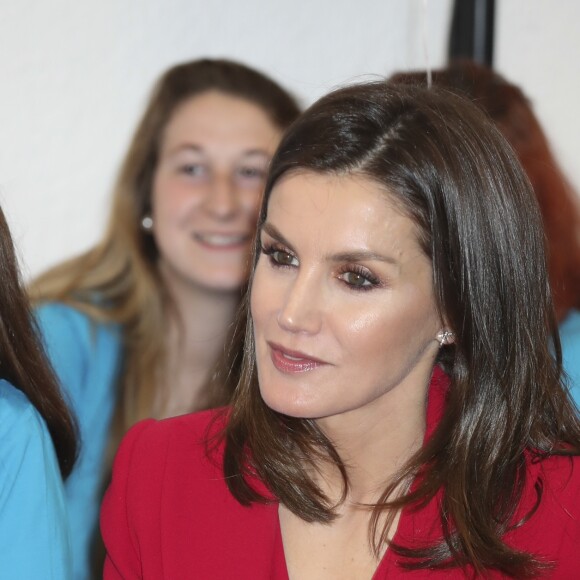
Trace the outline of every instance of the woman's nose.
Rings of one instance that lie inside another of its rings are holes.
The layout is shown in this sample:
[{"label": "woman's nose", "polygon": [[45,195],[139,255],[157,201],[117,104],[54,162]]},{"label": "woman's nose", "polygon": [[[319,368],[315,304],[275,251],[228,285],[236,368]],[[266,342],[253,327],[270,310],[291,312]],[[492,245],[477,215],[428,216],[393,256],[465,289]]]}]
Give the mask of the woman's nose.
[{"label": "woman's nose", "polygon": [[278,323],[280,327],[289,332],[296,333],[316,334],[322,328],[323,313],[321,306],[322,291],[314,273],[299,273],[288,289],[283,303],[278,313]]},{"label": "woman's nose", "polygon": [[213,174],[207,196],[204,205],[205,208],[212,216],[222,220],[226,220],[236,215],[239,208],[239,202],[238,195],[229,176],[224,174]]}]

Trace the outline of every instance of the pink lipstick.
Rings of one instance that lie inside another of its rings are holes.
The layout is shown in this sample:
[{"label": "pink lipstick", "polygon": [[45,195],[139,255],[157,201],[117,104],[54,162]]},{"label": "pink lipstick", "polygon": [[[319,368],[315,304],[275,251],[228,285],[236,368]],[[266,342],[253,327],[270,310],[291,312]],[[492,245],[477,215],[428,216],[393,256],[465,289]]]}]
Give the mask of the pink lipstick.
[{"label": "pink lipstick", "polygon": [[300,352],[289,350],[275,343],[268,342],[270,349],[271,359],[276,369],[283,373],[290,374],[307,372],[315,369],[328,363],[312,357]]}]

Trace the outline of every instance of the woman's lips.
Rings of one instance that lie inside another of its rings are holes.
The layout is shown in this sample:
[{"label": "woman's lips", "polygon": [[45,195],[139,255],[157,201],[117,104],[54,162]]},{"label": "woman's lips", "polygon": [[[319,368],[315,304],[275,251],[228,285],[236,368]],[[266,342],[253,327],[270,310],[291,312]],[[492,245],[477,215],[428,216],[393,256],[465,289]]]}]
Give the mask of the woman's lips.
[{"label": "woman's lips", "polygon": [[271,359],[276,369],[283,373],[290,374],[307,372],[315,369],[328,363],[307,355],[303,353],[286,349],[280,345],[268,342],[270,349]]}]

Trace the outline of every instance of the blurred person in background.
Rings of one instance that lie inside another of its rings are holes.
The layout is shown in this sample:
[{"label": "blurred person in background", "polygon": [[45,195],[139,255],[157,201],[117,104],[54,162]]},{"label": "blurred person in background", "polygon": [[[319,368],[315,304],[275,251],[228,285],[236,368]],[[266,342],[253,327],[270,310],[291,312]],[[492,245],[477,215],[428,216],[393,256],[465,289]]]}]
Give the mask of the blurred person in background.
[{"label": "blurred person in background", "polygon": [[62,397],[55,377],[39,340],[27,296],[21,282],[10,233],[3,214],[0,209],[0,503],[0,576],[4,578],[65,580],[71,578],[71,551],[63,484],[73,468],[76,454],[76,437],[74,421]]},{"label": "blurred person in background", "polygon": [[[533,186],[542,214],[547,243],[549,275],[559,328],[564,368],[572,397],[580,409],[580,200],[563,173],[551,150],[547,139],[528,99],[520,88],[489,68],[470,61],[460,60],[443,69],[432,71],[432,79],[434,84],[459,93],[471,99],[489,115],[513,147]],[[396,83],[426,84],[426,71],[397,73],[389,80]]]},{"label": "blurred person in background", "polygon": [[82,445],[79,461],[66,486],[72,531],[75,579],[88,578],[91,546],[97,530],[98,511],[110,459],[124,431],[139,419],[168,417],[222,404],[229,399],[230,387],[227,372],[216,378],[219,362],[248,274],[247,260],[268,165],[283,131],[300,112],[294,99],[275,82],[245,65],[231,61],[203,59],[172,67],[159,79],[130,144],[116,184],[108,228],[102,241],[89,251],[55,267],[34,281],[30,289],[48,355],[78,418]]}]

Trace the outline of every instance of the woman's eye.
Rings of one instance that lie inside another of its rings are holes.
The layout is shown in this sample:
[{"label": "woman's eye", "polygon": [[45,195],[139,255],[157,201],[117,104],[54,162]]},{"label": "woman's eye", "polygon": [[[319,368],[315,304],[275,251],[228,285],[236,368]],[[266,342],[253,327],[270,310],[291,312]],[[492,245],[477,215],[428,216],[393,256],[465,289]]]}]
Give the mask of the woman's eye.
[{"label": "woman's eye", "polygon": [[370,289],[378,285],[379,281],[370,275],[371,274],[367,275],[353,271],[346,271],[339,275],[339,279],[346,283],[350,287],[354,289],[363,289],[365,290]]},{"label": "woman's eye", "polygon": [[354,272],[345,272],[341,277],[346,283],[352,286],[360,287],[371,283],[361,275]]},{"label": "woman's eye", "polygon": [[180,172],[190,176],[199,177],[203,176],[207,173],[207,169],[203,164],[190,163],[183,165],[179,168]]},{"label": "woman's eye", "polygon": [[238,174],[241,178],[246,179],[259,180],[263,180],[265,177],[265,172],[263,169],[255,167],[242,167],[238,169]]},{"label": "woman's eye", "polygon": [[274,250],[270,255],[272,261],[276,264],[284,266],[294,266],[298,264],[297,260],[293,255],[287,252],[279,250]]}]

